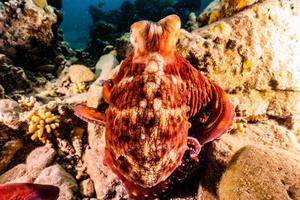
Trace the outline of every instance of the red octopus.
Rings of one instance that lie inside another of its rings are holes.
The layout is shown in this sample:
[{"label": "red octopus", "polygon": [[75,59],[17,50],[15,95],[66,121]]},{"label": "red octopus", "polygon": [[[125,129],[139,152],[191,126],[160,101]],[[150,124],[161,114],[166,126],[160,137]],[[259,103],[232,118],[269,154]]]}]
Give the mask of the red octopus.
[{"label": "red octopus", "polygon": [[221,136],[231,125],[234,114],[233,107],[224,91],[218,86],[199,72],[186,60],[177,53],[176,46],[180,33],[181,22],[179,16],[171,15],[156,23],[148,21],[141,21],[134,23],[131,27],[131,42],[134,48],[133,53],[123,61],[119,69],[114,74],[111,80],[103,81],[103,98],[109,105],[104,114],[94,109],[79,105],[75,107],[75,114],[83,120],[104,126],[106,130],[105,164],[120,178],[132,198],[139,199],[149,199],[154,198],[161,192],[165,191],[169,185],[171,176],[185,176],[189,170],[189,165],[197,165],[201,147],[207,143]]}]

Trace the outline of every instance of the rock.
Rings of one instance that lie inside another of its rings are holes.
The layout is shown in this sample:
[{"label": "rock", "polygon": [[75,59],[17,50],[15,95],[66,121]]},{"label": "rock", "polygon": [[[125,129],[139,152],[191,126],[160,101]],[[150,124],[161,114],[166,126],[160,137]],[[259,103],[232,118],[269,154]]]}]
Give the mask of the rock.
[{"label": "rock", "polygon": [[239,12],[241,10],[254,4],[258,2],[258,0],[213,0],[208,6],[199,16],[197,20],[198,21],[200,26],[210,24],[220,19],[222,19],[226,17],[230,17],[235,14]]},{"label": "rock", "polygon": [[224,134],[219,140],[215,140],[206,147],[206,158],[205,167],[202,172],[203,176],[202,177],[204,186],[210,188],[215,192],[217,187],[216,182],[217,184],[228,164],[233,155],[240,149],[248,145],[254,145],[267,146],[272,147],[272,146],[286,150],[294,152],[300,152],[300,146],[295,137],[293,133],[284,127],[279,126],[277,122],[270,120],[267,121],[254,123],[250,124],[242,123],[241,124],[243,128],[230,130],[230,134]]},{"label": "rock", "polygon": [[276,148],[266,148],[260,147],[248,146],[243,148],[233,156],[226,171],[222,177],[219,188],[219,194],[220,200],[255,199],[259,200],[268,199],[281,200],[300,199],[300,158],[299,154],[295,154]]},{"label": "rock", "polygon": [[273,146],[290,151],[299,152],[299,144],[293,135],[300,127],[300,79],[299,60],[296,55],[300,53],[300,34],[294,23],[300,20],[300,2],[295,0],[289,1],[280,0],[260,1],[253,0],[247,1],[220,0],[213,3],[207,10],[209,14],[204,23],[211,25],[196,29],[190,33],[182,30],[178,47],[179,52],[186,58],[199,70],[218,84],[228,93],[236,111],[236,121],[233,125],[233,130],[228,134],[223,135],[220,139],[208,144],[204,151],[205,167],[202,172],[203,186],[215,193],[219,180],[231,158],[238,150],[246,145],[256,145]]},{"label": "rock", "polygon": [[69,69],[69,73],[68,74],[70,78],[73,83],[78,83],[94,81],[96,79],[95,75],[90,69],[83,65],[71,65]]},{"label": "rock", "polygon": [[273,89],[299,91],[300,87],[300,81],[297,77],[300,75],[298,59],[295,58],[298,54],[300,44],[299,40],[300,34],[293,22],[300,20],[300,2],[296,1],[272,0],[266,1],[258,2],[248,8],[246,8],[230,18],[223,19],[209,26],[207,26],[189,33],[183,31],[180,39],[179,46],[187,51],[180,51],[186,57],[191,60],[199,69],[204,69],[209,72],[209,76],[219,84],[226,90],[233,91],[231,90],[245,87],[261,91]]},{"label": "rock", "polygon": [[9,182],[10,183],[32,183],[34,182],[34,178],[29,174],[25,174],[25,175],[18,177],[15,179]]},{"label": "rock", "polygon": [[66,103],[71,104],[83,104],[87,103],[88,99],[88,96],[86,91],[85,93],[77,94],[71,96],[64,99]]},{"label": "rock", "polygon": [[19,113],[21,110],[18,103],[16,101],[8,99],[0,99],[0,124],[2,124],[12,129],[18,129],[20,125],[19,114]]},{"label": "rock", "polygon": [[60,188],[60,192],[58,200],[75,200],[76,198],[76,194],[78,191],[78,187],[75,179],[60,166],[60,165],[56,164],[51,166],[44,169],[34,182],[34,183],[39,184],[48,184],[56,186]]},{"label": "rock", "polygon": [[132,52],[133,48],[130,41],[130,35],[129,33],[125,33],[125,34],[116,40],[116,49],[119,57],[123,59],[129,56],[130,53]]},{"label": "rock", "polygon": [[251,121],[256,118],[270,118],[276,120],[279,124],[284,126],[289,129],[294,130],[292,131],[299,129],[300,123],[299,124],[300,114],[300,110],[299,106],[300,100],[300,92],[294,91],[278,91],[274,90],[268,91],[264,91],[250,90],[247,95],[243,92],[239,91],[235,93],[230,95],[231,101],[236,109],[237,115]]},{"label": "rock", "polygon": [[119,63],[115,56],[111,54],[107,54],[102,56],[101,56],[99,60],[96,65],[96,76],[99,76],[101,72],[105,73],[106,74],[111,73],[109,72],[113,70],[112,69],[116,67]]},{"label": "rock", "polygon": [[[102,99],[103,87],[98,84],[102,80],[106,80],[111,78],[116,70],[118,70],[118,66],[114,68],[113,68],[112,64],[110,67],[107,67],[102,70],[99,76],[95,82],[91,85],[88,91],[87,98],[87,106],[95,108],[98,108],[100,104],[101,104],[103,100]],[[103,136],[104,134],[105,129],[104,127],[100,127],[91,123],[88,123],[88,137],[89,145],[93,148],[102,148],[105,144]]]},{"label": "rock", "polygon": [[8,183],[9,182],[13,181],[18,178],[23,176],[24,174],[25,176],[26,170],[26,165],[24,164],[21,164],[17,165],[0,176],[0,184]]},{"label": "rock", "polygon": [[89,197],[93,197],[95,192],[94,185],[93,181],[90,179],[85,179],[87,180],[83,180],[80,184],[80,193],[83,195],[81,196]]},{"label": "rock", "polygon": [[0,27],[5,27],[0,29],[5,31],[5,34],[2,34],[0,38],[0,51],[8,54],[7,49],[11,48],[13,49],[18,47],[25,48],[31,47],[32,41],[39,43],[43,43],[45,45],[49,45],[53,38],[52,26],[55,24],[57,19],[53,8],[49,6],[43,7],[43,8],[38,6],[31,0],[22,0],[18,1],[14,0],[9,0],[4,3],[0,2],[0,11],[1,15],[0,22]]},{"label": "rock", "polygon": [[110,171],[110,169],[103,165],[103,160],[104,150],[103,148],[101,149],[87,149],[84,156],[84,161],[87,167],[87,172],[90,176],[91,179],[94,183],[97,199],[105,199],[105,197],[109,195],[112,198],[118,199],[123,198],[127,195],[125,188],[124,188],[119,180],[114,173]]},{"label": "rock", "polygon": [[5,96],[5,91],[2,85],[0,85],[0,99],[3,99]]},{"label": "rock", "polygon": [[241,148],[248,145],[276,146],[278,148],[296,152],[300,150],[299,145],[295,144],[295,139],[292,132],[287,129],[279,125],[274,121],[269,120],[263,123],[244,124],[243,130],[234,132],[234,130],[232,134],[227,134],[223,135],[220,139],[215,141],[211,143],[210,150],[209,158],[220,163],[223,163],[227,165],[232,156]]},{"label": "rock", "polygon": [[2,65],[0,62],[0,83],[5,91],[6,94],[12,94],[16,92],[16,91],[21,92],[30,92],[32,89],[32,83],[28,78],[23,69],[15,66],[11,64],[3,63]]},{"label": "rock", "polygon": [[56,151],[52,148],[46,145],[46,146],[39,147],[33,150],[28,156],[26,160],[26,170],[32,177],[36,178],[41,172],[44,169],[52,163],[56,155]]},{"label": "rock", "polygon": [[8,142],[4,145],[1,152],[0,163],[0,174],[4,172],[7,168],[8,166],[14,158],[15,154],[21,149],[23,148],[23,144],[21,140],[17,139],[16,139]]}]

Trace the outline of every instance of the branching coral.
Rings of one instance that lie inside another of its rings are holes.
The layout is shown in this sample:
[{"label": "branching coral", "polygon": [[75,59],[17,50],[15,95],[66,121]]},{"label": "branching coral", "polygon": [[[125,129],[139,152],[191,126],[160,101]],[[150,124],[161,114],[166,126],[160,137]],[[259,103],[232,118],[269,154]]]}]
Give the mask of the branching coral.
[{"label": "branching coral", "polygon": [[59,127],[59,116],[55,115],[49,111],[44,110],[46,109],[41,108],[35,113],[33,113],[28,117],[29,123],[28,133],[31,134],[31,139],[34,140],[39,139],[42,143],[46,143],[52,136],[53,135],[57,138],[59,134],[55,129]]},{"label": "branching coral", "polygon": [[23,109],[27,110],[31,110],[35,105],[37,103],[36,98],[32,96],[30,97],[26,97],[22,96],[20,100],[18,100],[19,106]]}]

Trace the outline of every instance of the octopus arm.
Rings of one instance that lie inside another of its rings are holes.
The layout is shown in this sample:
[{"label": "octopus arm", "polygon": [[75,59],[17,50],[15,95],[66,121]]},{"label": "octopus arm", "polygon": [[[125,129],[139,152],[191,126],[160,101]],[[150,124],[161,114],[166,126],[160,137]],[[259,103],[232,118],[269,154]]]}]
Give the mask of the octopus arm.
[{"label": "octopus arm", "polygon": [[27,183],[16,183],[12,184],[7,184],[1,185],[0,183],[0,200],[13,200],[17,199],[24,200],[54,200],[58,199],[59,193],[59,188],[55,186],[49,185],[43,185]]},{"label": "octopus arm", "polygon": [[74,114],[78,117],[84,121],[95,124],[101,126],[105,126],[105,121],[106,117],[105,114],[100,112],[93,108],[82,105],[76,105],[74,109]]},{"label": "octopus arm", "polygon": [[180,57],[184,72],[185,73],[181,73],[185,76],[189,90],[189,102],[190,110],[189,115],[192,126],[189,132],[190,135],[196,137],[199,141],[201,145],[205,144],[219,137],[228,130],[232,123],[234,115],[233,107],[229,100],[228,96],[222,89],[222,88],[206,78],[189,63],[185,60]]}]

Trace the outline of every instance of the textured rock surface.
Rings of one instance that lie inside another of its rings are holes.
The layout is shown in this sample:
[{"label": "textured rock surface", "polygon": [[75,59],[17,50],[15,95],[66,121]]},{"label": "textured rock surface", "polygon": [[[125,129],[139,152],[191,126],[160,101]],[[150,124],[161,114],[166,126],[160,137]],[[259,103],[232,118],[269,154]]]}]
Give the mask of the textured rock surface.
[{"label": "textured rock surface", "polygon": [[11,0],[4,2],[0,2],[0,51],[10,54],[5,50],[9,49],[13,52],[15,47],[26,47],[26,45],[30,45],[32,41],[40,42],[45,44],[49,44],[53,38],[52,25],[56,23],[56,16],[52,7],[48,6],[42,8],[37,6],[32,0],[23,0],[19,1],[15,0]]},{"label": "textured rock surface", "polygon": [[202,173],[203,187],[211,192],[216,193],[217,184],[231,157],[241,148],[246,145],[259,145],[274,146],[299,153],[299,145],[293,134],[300,128],[300,62],[299,58],[300,50],[300,36],[299,27],[294,25],[300,20],[300,2],[295,0],[288,1],[280,0],[259,1],[253,0],[246,1],[242,0],[216,0],[198,19],[198,26],[211,23],[207,26],[195,30],[190,33],[183,30],[178,47],[181,54],[189,60],[192,64],[226,90],[229,94],[236,111],[236,122],[229,134],[223,135],[220,139],[209,144],[205,151],[207,160]]},{"label": "textured rock surface", "polygon": [[43,147],[39,147],[32,151],[28,156],[26,160],[26,170],[28,174],[35,178],[40,174],[42,170],[52,163],[55,157],[56,153],[56,151],[52,148],[48,146],[41,146]]},{"label": "textured rock surface", "polygon": [[219,194],[220,200],[238,200],[255,199],[259,200],[268,199],[281,200],[300,199],[300,158],[299,154],[295,154],[282,150],[273,148],[271,149],[248,146],[243,148],[236,154],[235,154],[221,180],[219,188]]},{"label": "textured rock surface", "polygon": [[[101,69],[101,73],[100,73],[98,78],[97,79],[90,87],[87,94],[87,106],[95,108],[98,108],[101,103],[103,102],[102,99],[103,87],[99,84],[101,80],[106,80],[111,78],[113,73],[118,67],[116,67],[117,63],[116,57],[115,59],[113,55],[111,55],[107,54],[105,59],[99,60],[96,66],[96,68],[97,68]],[[105,131],[103,127],[100,127],[90,123],[88,123],[88,138],[89,144],[92,148],[99,149],[103,148],[104,144],[105,144],[104,137],[104,131]],[[107,64],[107,62],[104,63],[102,62],[107,59],[111,60]]]},{"label": "textured rock surface", "polygon": [[26,165],[24,164],[20,164],[11,169],[6,172],[0,176],[0,184],[2,184],[13,181],[18,178],[23,176],[24,174],[25,176],[26,170]]},{"label": "textured rock surface", "polygon": [[93,181],[90,179],[85,179],[87,180],[83,180],[80,184],[80,193],[83,195],[81,196],[88,197],[93,197],[95,192],[94,185]]},{"label": "textured rock surface", "polygon": [[18,103],[16,101],[8,99],[1,99],[0,102],[0,124],[2,124],[10,128],[15,129],[19,128],[20,123],[19,119],[18,112],[20,112],[20,108]]},{"label": "textured rock surface", "polygon": [[90,69],[83,65],[71,65],[69,69],[69,73],[68,73],[70,78],[73,83],[78,83],[94,81],[96,79],[95,75]]},{"label": "textured rock surface", "polygon": [[111,198],[118,199],[126,197],[127,192],[126,192],[124,188],[121,184],[119,180],[108,168],[103,165],[103,159],[104,151],[100,149],[88,149],[90,150],[86,150],[86,152],[84,156],[84,162],[86,163],[87,167],[87,172],[90,176],[94,183],[97,199],[102,199]]},{"label": "textured rock surface", "polygon": [[11,163],[14,158],[15,154],[22,148],[23,148],[23,144],[21,140],[17,139],[13,139],[15,140],[8,141],[3,147],[1,152],[0,153],[1,154],[0,161],[0,174],[4,172],[7,168],[10,163]]},{"label": "textured rock surface", "polygon": [[205,68],[211,78],[222,84],[223,88],[229,90],[238,90],[248,88],[259,90],[290,90],[299,91],[300,87],[300,81],[298,78],[300,73],[299,68],[299,60],[297,56],[299,53],[299,39],[300,35],[297,26],[293,25],[300,19],[300,6],[298,1],[271,0],[256,4],[236,14],[232,18],[228,18],[219,21],[213,24],[194,31],[193,33],[182,32],[180,44],[187,51],[182,51],[183,55],[188,58],[202,70]]},{"label": "textured rock surface", "polygon": [[105,71],[108,72],[110,71],[119,64],[119,63],[115,56],[111,54],[108,54],[101,56],[98,62],[97,63],[95,69],[96,67],[96,75],[99,76],[101,72]]},{"label": "textured rock surface", "polygon": [[79,189],[75,179],[60,166],[60,165],[56,164],[51,166],[44,169],[34,182],[34,183],[41,184],[47,184],[54,185],[60,188],[60,192],[58,200],[71,200],[76,199],[76,195]]}]

